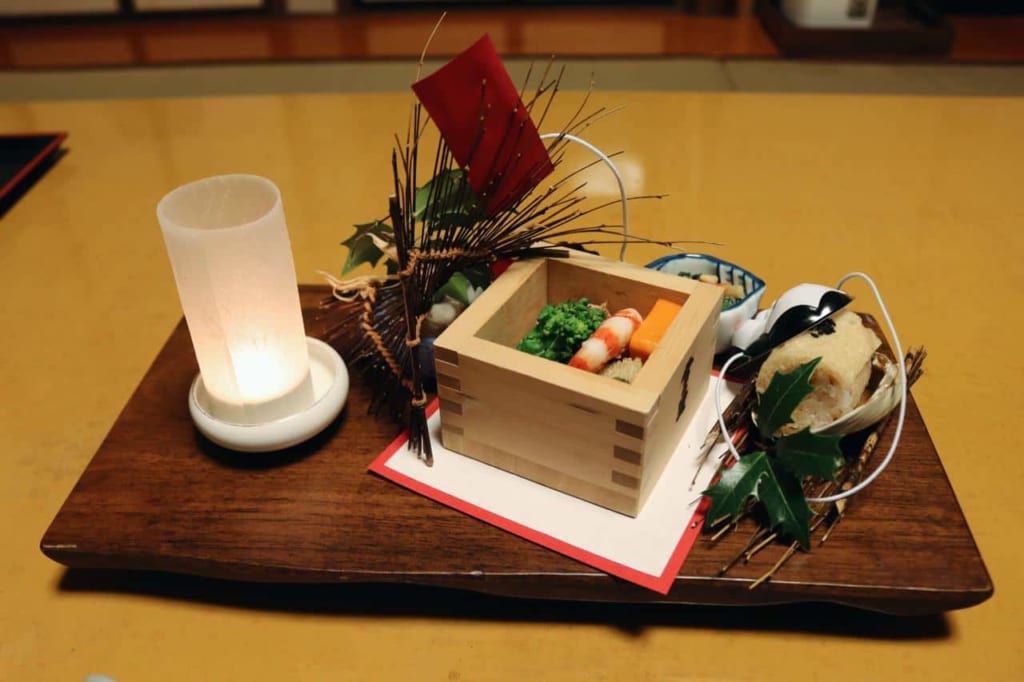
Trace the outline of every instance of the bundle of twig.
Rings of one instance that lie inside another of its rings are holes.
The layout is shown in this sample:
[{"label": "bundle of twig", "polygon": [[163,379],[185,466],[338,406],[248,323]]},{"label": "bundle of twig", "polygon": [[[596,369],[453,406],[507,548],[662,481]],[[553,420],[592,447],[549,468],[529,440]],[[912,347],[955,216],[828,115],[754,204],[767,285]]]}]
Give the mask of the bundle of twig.
[{"label": "bundle of twig", "polygon": [[[563,164],[567,136],[578,134],[608,112],[602,108],[586,113],[590,92],[556,136],[530,162],[522,148],[531,139],[541,145],[530,116],[539,109],[538,125],[544,125],[563,73],[552,76],[550,63],[524,107],[527,117],[515,107],[507,114],[491,111],[486,104],[492,83],[480,81],[475,134],[459,160],[443,134],[434,151],[429,180],[421,186],[418,180],[421,146],[428,119],[420,102],[413,105],[405,141],[398,140],[392,158],[394,185],[388,208],[394,244],[381,244],[394,262],[389,275],[358,277],[345,282],[329,276],[335,295],[322,305],[322,316],[327,322],[326,336],[375,389],[371,410],[386,408],[408,427],[410,448],[430,464],[432,456],[426,425],[426,397],[419,363],[420,327],[437,291],[455,272],[511,259],[567,255],[567,249],[553,245],[567,242],[580,246],[623,241],[622,224],[575,224],[616,201],[585,208],[580,173],[597,161],[565,174],[544,187],[535,187],[543,176]],[[474,186],[474,170],[486,165],[485,181]],[[677,242],[658,242],[631,235],[625,240],[674,246]],[[489,134],[491,143],[484,161],[478,158]],[[494,126],[505,132],[494,145]]]},{"label": "bundle of twig", "polygon": [[[369,377],[376,390],[374,409],[388,404],[409,428],[410,446],[429,463],[432,458],[425,417],[426,399],[416,350],[421,340],[419,329],[436,292],[455,272],[477,265],[489,265],[504,259],[564,255],[566,250],[542,244],[595,232],[600,235],[617,226],[567,227],[570,223],[602,207],[581,209],[583,184],[568,185],[570,175],[538,192],[529,194],[490,214],[483,208],[489,198],[501,192],[504,178],[511,177],[519,157],[511,156],[508,168],[496,168],[486,190],[478,195],[472,190],[443,139],[438,145],[424,201],[417,179],[423,113],[418,103],[413,109],[409,136],[393,153],[394,193],[389,202],[389,215],[393,230],[396,273],[390,276],[357,278],[346,282],[331,278],[335,298],[325,303],[322,311],[330,322],[326,337],[341,349],[348,360]],[[592,122],[593,116],[571,119],[565,132],[576,131]],[[559,138],[550,145],[549,152],[559,164],[564,140]],[[549,83],[537,89],[553,96],[558,88]],[[417,189],[421,194],[417,211]]]}]

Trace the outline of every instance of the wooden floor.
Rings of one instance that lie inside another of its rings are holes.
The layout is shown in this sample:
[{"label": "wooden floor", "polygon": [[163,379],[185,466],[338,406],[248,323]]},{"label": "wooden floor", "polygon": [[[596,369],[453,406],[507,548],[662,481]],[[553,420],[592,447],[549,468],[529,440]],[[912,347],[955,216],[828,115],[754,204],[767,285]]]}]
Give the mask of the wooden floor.
[{"label": "wooden floor", "polygon": [[[337,16],[195,16],[122,20],[81,19],[69,22],[10,20],[0,22],[0,69],[31,69],[224,63],[282,62],[312,60],[407,59],[417,57],[439,14],[437,10],[353,12]],[[455,54],[486,31],[504,56],[617,57],[700,57],[722,59],[774,59],[781,56],[755,16],[719,17],[692,16],[671,8],[633,8],[625,10],[586,8],[538,8],[530,9],[480,9],[452,11],[430,47],[433,57]],[[925,58],[930,62],[975,63],[1024,63],[1024,17],[949,17],[957,36],[949,56]]]}]

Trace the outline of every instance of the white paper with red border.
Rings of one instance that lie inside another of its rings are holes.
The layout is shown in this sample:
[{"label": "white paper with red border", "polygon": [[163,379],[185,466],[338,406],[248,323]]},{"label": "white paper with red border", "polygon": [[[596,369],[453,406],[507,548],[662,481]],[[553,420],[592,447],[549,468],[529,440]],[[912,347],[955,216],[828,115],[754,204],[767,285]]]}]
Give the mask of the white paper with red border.
[{"label": "white paper with red border", "polygon": [[[639,515],[632,518],[560,492],[446,449],[440,442],[440,419],[436,401],[428,408],[429,422],[435,464],[428,468],[407,449],[407,435],[400,436],[369,466],[369,470],[417,493],[607,573],[666,595],[701,530],[707,505],[700,497],[714,476],[727,446],[719,441],[700,466],[700,449],[716,418],[712,390],[716,382],[714,377],[689,427]],[[734,397],[739,385],[729,382],[722,388],[723,408]]]}]

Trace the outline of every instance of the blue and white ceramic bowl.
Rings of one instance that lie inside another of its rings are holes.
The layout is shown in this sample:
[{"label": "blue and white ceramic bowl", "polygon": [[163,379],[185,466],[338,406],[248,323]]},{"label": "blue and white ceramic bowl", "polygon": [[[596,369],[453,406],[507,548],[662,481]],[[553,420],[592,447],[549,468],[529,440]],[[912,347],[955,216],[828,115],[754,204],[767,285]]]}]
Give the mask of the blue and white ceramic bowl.
[{"label": "blue and white ceramic bowl", "polygon": [[715,352],[719,353],[730,347],[732,336],[736,328],[742,321],[752,318],[757,311],[765,289],[764,281],[748,271],[732,263],[704,254],[675,254],[658,258],[645,266],[668,274],[695,276],[710,274],[718,277],[719,282],[727,284],[736,284],[742,287],[744,295],[734,306],[721,312]]}]

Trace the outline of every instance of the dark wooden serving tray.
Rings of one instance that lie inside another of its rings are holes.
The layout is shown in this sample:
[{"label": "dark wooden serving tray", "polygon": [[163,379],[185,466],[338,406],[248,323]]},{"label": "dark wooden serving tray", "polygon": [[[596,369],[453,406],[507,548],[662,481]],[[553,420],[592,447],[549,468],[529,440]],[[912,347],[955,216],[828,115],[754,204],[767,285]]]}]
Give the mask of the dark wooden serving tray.
[{"label": "dark wooden serving tray", "polygon": [[[507,596],[590,601],[739,605],[825,601],[896,614],[932,613],[975,605],[992,595],[993,586],[915,403],[909,403],[903,442],[888,472],[851,503],[847,516],[826,545],[796,556],[771,581],[751,590],[750,585],[780,554],[769,550],[720,578],[717,570],[745,543],[746,535],[738,532],[717,543],[700,538],[667,596],[627,583],[424,498],[366,472],[367,465],[399,432],[391,420],[366,415],[369,390],[355,377],[345,413],[314,442],[273,455],[236,454],[214,446],[195,432],[185,399],[197,367],[184,323],[176,328],[40,542],[44,554],[69,567],[166,571],[255,582],[371,582],[453,587]],[[327,293],[324,288],[302,287],[303,304],[311,309]],[[308,320],[310,334],[317,334],[316,324]]]}]

